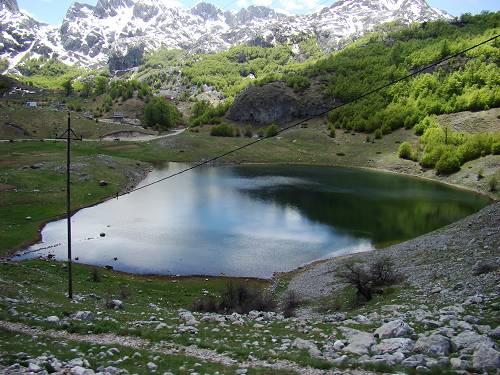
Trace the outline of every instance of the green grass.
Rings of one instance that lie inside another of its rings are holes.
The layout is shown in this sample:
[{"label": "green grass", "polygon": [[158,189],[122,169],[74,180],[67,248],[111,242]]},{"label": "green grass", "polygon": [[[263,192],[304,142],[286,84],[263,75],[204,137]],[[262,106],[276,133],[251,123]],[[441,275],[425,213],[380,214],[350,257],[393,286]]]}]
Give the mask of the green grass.
[{"label": "green grass", "polygon": [[[33,109],[26,108],[23,102],[18,102],[10,101],[11,104],[0,103],[0,117],[2,120],[0,123],[0,139],[55,138],[62,135],[65,131],[67,126],[67,112],[55,110],[54,108],[44,107]],[[112,124],[96,123],[96,121],[86,118],[83,113],[74,113],[72,115],[72,127],[76,133],[86,139],[95,139],[117,131],[138,131],[136,127],[123,124]],[[148,134],[152,131],[142,129],[140,131]],[[14,124],[17,128],[6,124]]]}]

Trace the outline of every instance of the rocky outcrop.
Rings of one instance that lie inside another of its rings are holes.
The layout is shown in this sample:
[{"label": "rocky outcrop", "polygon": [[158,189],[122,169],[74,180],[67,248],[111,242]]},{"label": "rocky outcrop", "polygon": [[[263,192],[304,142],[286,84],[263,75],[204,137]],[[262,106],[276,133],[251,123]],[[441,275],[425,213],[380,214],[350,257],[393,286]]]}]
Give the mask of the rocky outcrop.
[{"label": "rocky outcrop", "polygon": [[0,0],[0,7],[4,7],[10,11],[13,12],[18,12],[19,10],[19,8],[16,0]]},{"label": "rocky outcrop", "polygon": [[138,66],[142,64],[145,50],[143,45],[139,44],[140,45],[133,46],[125,50],[125,52],[116,50],[109,58],[108,65],[110,72],[114,73],[118,71],[122,71]]},{"label": "rocky outcrop", "polygon": [[315,84],[302,93],[296,93],[282,82],[274,82],[261,86],[253,85],[242,91],[235,99],[233,104],[229,110],[227,117],[232,120],[242,122],[249,122],[255,124],[265,125],[273,123],[282,124],[298,119],[319,115],[327,110],[336,102],[334,101],[325,99],[323,92],[323,88],[320,84]]}]

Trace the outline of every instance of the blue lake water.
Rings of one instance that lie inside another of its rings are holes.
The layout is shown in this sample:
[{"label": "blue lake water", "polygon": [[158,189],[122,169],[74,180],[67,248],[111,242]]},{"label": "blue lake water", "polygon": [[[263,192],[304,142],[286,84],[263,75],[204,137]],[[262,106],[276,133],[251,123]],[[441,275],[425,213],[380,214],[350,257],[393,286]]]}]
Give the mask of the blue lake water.
[{"label": "blue lake water", "polygon": [[[349,253],[373,250],[378,246],[401,241],[429,232],[475,212],[489,203],[487,198],[440,184],[403,176],[357,169],[301,166],[249,165],[241,166],[203,167],[140,191],[80,211],[72,217],[73,229],[73,255],[79,262],[103,266],[110,265],[119,270],[147,274],[191,274],[269,277],[276,271],[287,271],[316,260]],[[61,220],[49,224],[42,230],[43,241],[29,248],[23,258],[53,255],[58,259],[66,259],[66,221]],[[147,183],[185,168],[186,164],[168,163],[155,169],[141,184]]]}]

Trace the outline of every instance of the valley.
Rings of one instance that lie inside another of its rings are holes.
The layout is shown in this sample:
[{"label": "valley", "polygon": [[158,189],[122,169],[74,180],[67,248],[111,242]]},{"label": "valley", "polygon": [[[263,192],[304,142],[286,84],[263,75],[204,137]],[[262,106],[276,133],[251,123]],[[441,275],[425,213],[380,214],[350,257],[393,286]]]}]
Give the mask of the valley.
[{"label": "valley", "polygon": [[[499,11],[453,17],[421,0],[343,0],[305,15],[286,15],[275,9],[252,5],[235,12],[206,3],[180,8],[162,0],[99,0],[96,5],[74,3],[60,25],[45,25],[19,9],[16,0],[0,0],[0,303],[0,373],[11,374],[353,374],[495,374],[499,372],[500,170]],[[67,299],[68,265],[66,257],[66,142],[62,139],[69,115],[77,139],[71,143],[71,170],[73,245],[72,267],[74,299]]]}]

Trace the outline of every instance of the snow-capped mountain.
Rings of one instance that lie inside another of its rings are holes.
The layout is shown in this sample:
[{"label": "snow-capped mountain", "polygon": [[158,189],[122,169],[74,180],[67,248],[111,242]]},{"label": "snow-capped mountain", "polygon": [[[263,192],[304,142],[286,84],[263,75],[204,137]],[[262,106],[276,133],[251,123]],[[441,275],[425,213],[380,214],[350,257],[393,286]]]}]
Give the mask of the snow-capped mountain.
[{"label": "snow-capped mountain", "polygon": [[24,58],[41,56],[56,57],[67,63],[79,63],[86,66],[103,66],[110,61],[117,70],[139,62],[145,50],[152,50],[162,47],[179,48],[195,52],[213,52],[223,50],[237,44],[246,43],[264,45],[287,42],[292,43],[314,35],[326,51],[336,49],[348,38],[356,37],[382,23],[399,19],[407,23],[420,22],[451,17],[445,13],[430,7],[425,0],[340,0],[316,13],[300,16],[287,16],[267,7],[251,6],[236,12],[224,11],[209,3],[202,2],[191,8],[174,7],[169,0],[99,0],[95,6],[75,2],[68,10],[62,25],[46,25],[35,20],[27,14],[19,10],[16,0],[0,0],[0,57],[8,59],[11,70]]}]

